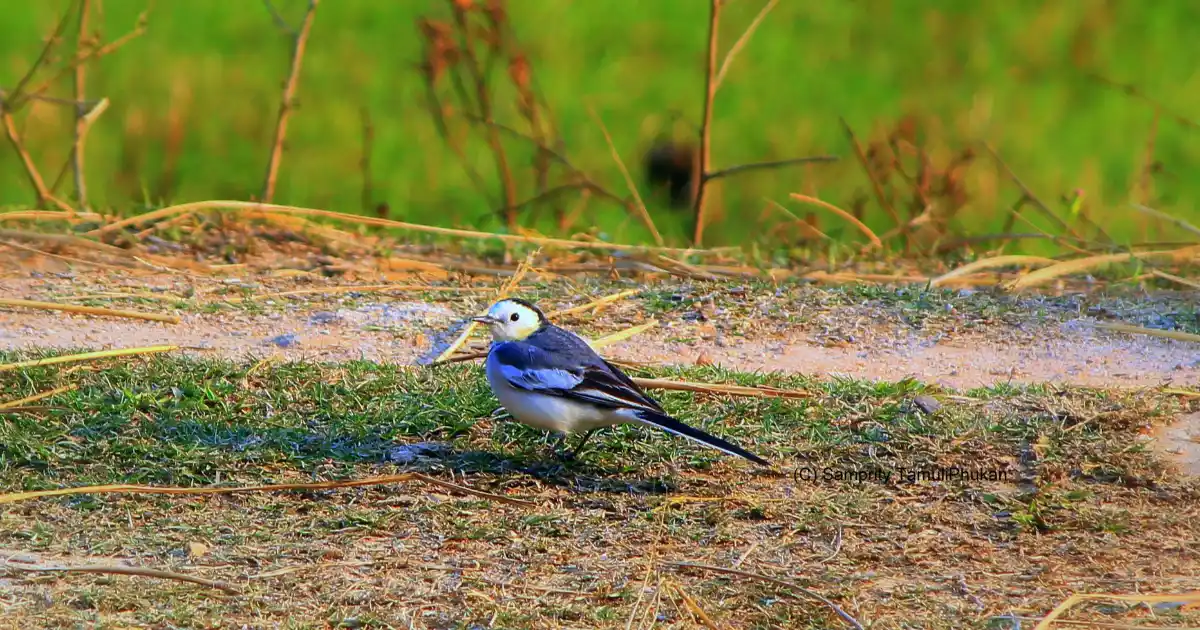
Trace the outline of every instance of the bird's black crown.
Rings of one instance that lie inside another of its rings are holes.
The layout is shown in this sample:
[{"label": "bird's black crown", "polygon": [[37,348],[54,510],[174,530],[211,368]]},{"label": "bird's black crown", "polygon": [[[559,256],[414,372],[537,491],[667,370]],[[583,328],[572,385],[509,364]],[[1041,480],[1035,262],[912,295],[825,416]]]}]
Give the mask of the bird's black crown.
[{"label": "bird's black crown", "polygon": [[534,312],[535,312],[540,323],[544,325],[550,323],[542,310],[532,303],[526,300],[519,298],[506,298],[510,301],[521,305],[528,308]]}]

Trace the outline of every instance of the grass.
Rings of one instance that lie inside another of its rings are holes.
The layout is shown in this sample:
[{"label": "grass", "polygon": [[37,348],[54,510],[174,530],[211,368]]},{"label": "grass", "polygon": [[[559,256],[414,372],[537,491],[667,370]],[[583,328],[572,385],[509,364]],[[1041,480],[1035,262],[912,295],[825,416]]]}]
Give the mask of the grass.
[{"label": "grass", "polygon": [[[1087,191],[1086,213],[1122,243],[1168,239],[1175,229],[1128,210],[1125,202],[1134,199],[1196,223],[1197,182],[1186,175],[1200,156],[1198,135],[1166,114],[1155,122],[1155,106],[1084,77],[1091,71],[1135,86],[1167,111],[1193,112],[1200,96],[1195,47],[1200,21],[1188,3],[1054,4],[1019,2],[964,8],[943,0],[895,2],[874,1],[840,4],[780,3],[737,59],[716,100],[713,166],[830,152],[842,155],[841,163],[739,177],[716,187],[711,200],[724,222],[708,231],[711,244],[755,241],[779,216],[762,217],[765,196],[784,203],[789,192],[811,193],[844,208],[870,189],[836,120],[843,116],[865,141],[879,139],[906,114],[921,121],[920,142],[940,164],[976,139],[987,139],[1031,188],[1063,215],[1070,211],[1058,198],[1078,188]],[[89,69],[89,94],[108,96],[113,104],[91,129],[88,161],[95,205],[127,212],[167,202],[213,198],[246,199],[260,191],[290,45],[260,3],[220,3],[202,6],[156,3],[147,33]],[[388,201],[397,219],[498,229],[498,219],[438,137],[424,104],[415,21],[422,14],[445,18],[441,4],[344,1],[319,5],[280,174],[278,201],[306,206],[361,212],[362,108],[372,116],[375,201]],[[706,2],[604,3],[512,2],[511,17],[575,162],[624,195],[624,185],[587,107],[593,104],[611,131],[618,151],[631,164],[656,131],[683,133],[687,125],[669,121],[675,109],[694,125],[700,118]],[[0,18],[0,85],[12,87],[36,54],[42,38],[66,3],[26,3]],[[976,234],[1001,231],[1018,192],[981,158],[967,173],[971,205],[955,219],[954,232]],[[71,113],[61,106],[38,102],[18,118],[32,155],[50,180],[68,155]],[[593,229],[623,241],[648,241],[641,222],[614,209],[581,218],[574,229]],[[143,0],[107,0],[93,18],[111,40],[129,29],[146,5]],[[31,196],[13,151],[0,151],[0,204],[28,204]],[[758,2],[734,2],[725,9],[723,45],[727,47],[761,7]],[[668,242],[685,242],[688,222],[655,202],[650,209]],[[495,191],[499,187],[483,142],[468,145],[468,157]],[[820,227],[840,242],[857,238],[853,227],[824,216]],[[864,221],[880,235],[895,226],[872,201]],[[1151,191],[1139,187],[1150,141],[1158,170]],[[522,181],[529,182],[527,153],[513,145],[514,165]],[[305,2],[278,2],[287,20],[298,21]],[[553,232],[546,212],[526,224]],[[510,103],[501,98],[501,120],[515,120]],[[1032,214],[1031,221],[1049,231],[1053,225]],[[56,94],[69,94],[66,80]]]},{"label": "grass", "polygon": [[[507,506],[414,486],[215,497],[76,496],[7,505],[0,512],[0,547],[52,557],[114,557],[236,583],[245,595],[222,597],[193,585],[125,577],[44,575],[0,584],[0,598],[14,627],[213,627],[244,624],[307,628],[624,627],[657,618],[662,627],[690,627],[690,614],[674,583],[714,619],[751,628],[839,628],[827,609],[789,596],[789,588],[668,565],[673,561],[728,566],[783,579],[825,595],[872,628],[989,628],[1005,613],[1040,617],[1071,591],[1185,590],[1156,580],[1165,575],[1187,575],[1196,553],[1172,542],[1196,539],[1196,481],[1175,477],[1137,436],[1182,409],[1177,399],[1154,391],[1120,392],[1042,386],[949,392],[908,381],[894,383],[725,372],[714,368],[650,372],[660,376],[808,389],[811,400],[729,399],[671,392],[660,397],[670,412],[771,457],[781,473],[766,473],[663,434],[625,427],[598,436],[580,461],[565,464],[546,457],[550,439],[540,431],[488,418],[496,404],[475,365],[426,369],[368,363],[234,363],[163,356],[83,368],[43,367],[0,373],[0,390],[15,399],[71,383],[79,386],[39,402],[50,412],[0,416],[0,487],[10,491],[115,482],[169,485],[243,484],[361,477],[397,470],[417,470],[537,502],[533,509]],[[825,474],[937,467],[1004,472],[1004,481],[836,480]],[[1145,617],[1137,608],[1084,608],[1083,617],[1134,620]],[[917,395],[941,399],[942,408],[927,414],[913,405]],[[1158,611],[1157,624],[1190,620],[1185,611]],[[1153,576],[1132,568],[1156,566]]]}]

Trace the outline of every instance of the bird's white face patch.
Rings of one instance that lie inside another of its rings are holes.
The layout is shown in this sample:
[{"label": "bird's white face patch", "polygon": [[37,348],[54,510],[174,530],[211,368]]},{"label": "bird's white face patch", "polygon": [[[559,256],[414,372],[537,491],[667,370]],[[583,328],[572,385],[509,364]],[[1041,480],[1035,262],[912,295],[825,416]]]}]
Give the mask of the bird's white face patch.
[{"label": "bird's white face patch", "polygon": [[539,329],[541,322],[537,312],[525,305],[509,300],[501,300],[493,305],[487,313],[487,317],[491,320],[488,324],[494,339],[498,341],[519,341],[528,337]]}]

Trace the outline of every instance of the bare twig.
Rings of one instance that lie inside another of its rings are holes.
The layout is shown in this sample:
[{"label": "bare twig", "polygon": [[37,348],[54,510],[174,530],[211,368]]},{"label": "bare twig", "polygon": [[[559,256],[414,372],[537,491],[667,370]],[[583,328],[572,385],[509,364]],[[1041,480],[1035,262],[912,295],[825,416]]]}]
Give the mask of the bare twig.
[{"label": "bare twig", "polygon": [[282,95],[274,137],[261,198],[265,202],[271,202],[275,192],[278,170],[282,155],[283,147],[286,138],[288,119],[292,110],[304,53],[319,0],[309,0],[308,7],[299,31],[294,38],[294,44],[289,73]]},{"label": "bare twig", "polygon": [[373,208],[373,186],[371,168],[371,163],[374,135],[374,130],[369,109],[363,104],[360,108],[360,116],[362,123],[362,154],[360,160],[360,169],[362,173],[361,208],[364,212],[370,212]]},{"label": "bare twig", "polygon": [[208,495],[295,490],[311,491],[370,486],[419,481],[479,497],[515,505],[530,506],[531,502],[475,489],[418,473],[405,473],[366,478],[324,482],[221,487],[178,487],[144,486],[121,484],[66,488],[6,494],[0,495],[0,504],[14,503],[39,498],[70,495],[124,493],[141,494]]},{"label": "bare twig", "polygon": [[1200,335],[1195,334],[1182,331],[1171,330],[1155,329],[1119,323],[1103,322],[1096,322],[1094,326],[1101,329],[1130,334],[1142,334],[1181,341],[1200,342]]},{"label": "bare twig", "polygon": [[72,13],[69,6],[61,17],[36,58],[14,88],[0,99],[0,121],[5,129],[6,137],[21,161],[36,196],[38,206],[41,207],[50,202],[71,214],[73,209],[54,197],[46,185],[35,163],[23,144],[12,114],[18,110],[27,98],[25,92],[27,85],[49,58],[51,52],[60,41]]},{"label": "bare twig", "polygon": [[1200,282],[1195,280],[1191,280],[1167,273],[1160,270],[1155,269],[1150,272],[1156,276],[1176,283],[1181,285],[1200,290]]},{"label": "bare twig", "polygon": [[1052,211],[1038,196],[1033,193],[998,154],[989,143],[983,142],[983,146],[1014,184],[1022,191],[1023,195],[1037,207],[1040,211],[1054,222],[1063,231],[1075,238],[1079,237],[1064,220]]},{"label": "bare twig", "polygon": [[721,384],[717,384],[635,377],[631,379],[640,387],[647,389],[654,389],[674,391],[681,391],[738,397],[798,399],[811,398],[812,394],[801,390],[789,390],[767,387],[757,387]]},{"label": "bare twig", "polygon": [[709,173],[706,177],[707,181],[742,173],[757,170],[766,170],[808,163],[816,163],[837,161],[839,157],[832,155],[820,155],[780,160],[757,162],[732,166]]},{"label": "bare twig", "polygon": [[681,585],[677,583],[672,583],[673,588],[683,601],[692,614],[696,616],[703,625],[711,630],[721,630],[721,626],[717,624],[697,602],[685,591]]},{"label": "bare twig", "polygon": [[473,292],[491,290],[480,287],[406,285],[386,284],[388,285],[348,285],[295,290],[232,298],[228,298],[222,301],[234,303],[303,295],[326,295],[353,292],[369,293],[380,292]]},{"label": "bare twig", "polygon": [[718,84],[716,80],[719,37],[719,23],[721,0],[710,0],[710,6],[705,83],[705,93],[696,170],[693,175],[693,208],[694,220],[693,247],[702,247],[705,216],[706,188],[705,175],[710,171],[711,155],[711,139],[713,104]]},{"label": "bare twig", "polygon": [[1200,228],[1180,218],[1174,217],[1166,213],[1162,212],[1141,204],[1134,203],[1130,206],[1138,211],[1149,215],[1163,221],[1169,222],[1186,231],[1192,234],[1200,236]]},{"label": "bare twig", "polygon": [[0,298],[0,307],[19,307],[46,310],[53,310],[83,314],[155,321],[176,324],[181,320],[178,316],[93,307],[18,299],[6,298]]},{"label": "bare twig", "polygon": [[280,30],[294,38],[299,36],[297,30],[283,18],[270,0],[263,0],[264,5],[271,17],[273,21]]},{"label": "bare twig", "polygon": [[557,162],[568,170],[575,181],[544,189],[532,197],[517,203],[514,209],[520,209],[537,202],[553,198],[563,193],[575,190],[581,190],[589,192],[620,205],[628,210],[637,210],[631,202],[608,190],[594,181],[589,175],[577,167],[560,151],[547,146],[542,140],[532,137],[509,126],[495,121],[488,121],[469,113],[464,113],[463,117],[477,123],[493,127],[512,136],[533,145],[542,156]]},{"label": "bare twig", "polygon": [[0,410],[9,410],[23,407],[28,405],[62,393],[72,391],[78,388],[78,384],[74,383],[56,388],[18,399],[0,403]]},{"label": "bare twig", "polygon": [[857,630],[864,630],[862,624],[829,599],[815,592],[789,581],[738,569],[686,562],[666,562],[665,564],[682,568],[689,568],[750,578],[766,582],[797,591],[811,599],[822,603],[828,607],[849,625]]},{"label": "bare twig", "polygon": [[[467,18],[466,11],[460,3],[451,0],[454,17],[463,37],[466,66],[473,82],[480,116],[488,122],[494,119],[490,96],[485,75],[477,57]],[[507,227],[515,232],[518,225],[516,212],[512,209],[516,206],[516,188],[503,144],[495,127],[488,126],[486,137],[495,158],[504,193],[505,213],[504,219]]]},{"label": "bare twig", "polygon": [[585,194],[593,194],[601,198],[606,199],[618,204],[627,210],[632,210],[632,204],[624,199],[607,190],[583,176],[580,181],[558,185],[550,188],[541,193],[517,203],[511,210],[517,210],[539,202],[555,198],[565,193],[573,191],[581,191]]},{"label": "bare twig", "polygon": [[[532,267],[532,263],[536,256],[540,253],[540,249],[530,252],[518,267],[516,271],[498,290],[493,301],[498,301],[508,297],[511,292],[519,283],[527,271]],[[467,324],[459,336],[449,345],[432,361],[431,365],[437,365],[445,361],[463,345],[477,326],[477,322],[472,319]]]},{"label": "bare twig", "polygon": [[1092,80],[1118,90],[1128,95],[1142,100],[1154,107],[1158,112],[1174,120],[1181,125],[1196,130],[1200,130],[1200,123],[1164,107],[1161,103],[1145,94],[1132,84],[1122,83],[1094,73],[1087,73],[1087,77]]},{"label": "bare twig", "polygon": [[118,271],[130,271],[132,267],[124,266],[114,265],[48,252],[7,240],[5,241],[0,241],[0,245],[10,248],[28,252],[36,255],[63,261],[65,262],[79,264]]},{"label": "bare twig", "polygon": [[425,93],[428,107],[436,129],[440,135],[458,159],[468,177],[479,192],[490,202],[494,201],[491,192],[481,176],[467,157],[460,143],[448,126],[446,116],[437,94],[437,80],[443,70],[443,64],[448,63],[445,37],[443,31],[434,23],[428,20],[422,20],[418,23],[425,38],[425,54],[426,60],[421,66],[425,80]]},{"label": "bare twig", "polygon": [[1155,167],[1156,163],[1155,158],[1156,144],[1159,132],[1159,125],[1162,114],[1162,108],[1155,106],[1150,131],[1147,138],[1143,162],[1139,179],[1135,186],[1138,190],[1141,203],[1148,205],[1154,203],[1153,196],[1153,190]]},{"label": "bare twig", "polygon": [[[306,216],[316,216],[361,224],[456,237],[497,240],[558,247],[618,251],[649,251],[682,255],[710,254],[727,250],[721,248],[705,249],[660,247],[527,236],[516,234],[501,234],[424,225],[309,208],[235,200],[213,200],[186,203],[168,207],[113,222],[87,232],[87,236],[96,237],[113,232],[132,225],[141,224],[200,210],[239,210],[247,212],[271,211],[276,213]],[[114,247],[117,253],[125,252]]]},{"label": "bare twig", "polygon": [[546,314],[547,319],[553,319],[584,312],[594,309],[598,309],[603,306],[628,298],[640,293],[644,290],[639,288],[637,289],[631,289],[608,295],[602,297],[581,305],[561,310],[556,310]]},{"label": "bare twig", "polygon": [[25,148],[19,134],[14,120],[5,103],[0,103],[0,122],[4,126],[7,138],[20,159],[37,199],[38,206],[45,206],[48,202],[69,213],[73,213],[74,209],[54,196],[47,187],[38,169],[31,156]]},{"label": "bare twig", "polygon": [[769,198],[766,198],[768,205],[788,216],[792,221],[791,223],[778,225],[772,228],[772,234],[776,230],[783,226],[790,225],[795,225],[800,227],[806,238],[818,238],[826,240],[831,240],[831,238],[812,224],[798,216],[790,210],[781,204]]},{"label": "bare twig", "polygon": [[[73,171],[76,165],[75,156],[77,151],[81,151],[92,126],[98,117],[106,111],[110,103],[106,97],[95,101],[83,101],[77,103],[85,108],[85,112],[82,118],[78,119],[76,123],[76,140],[67,158],[64,162],[49,189],[52,195],[56,195],[66,177],[67,173]],[[81,209],[79,213],[90,214],[90,212]],[[82,166],[79,167],[82,173]]]},{"label": "bare twig", "polygon": [[547,146],[543,140],[532,136],[503,123],[495,121],[490,121],[469,112],[465,112],[460,115],[471,121],[498,129],[513,137],[531,144],[540,152],[553,159],[574,173],[582,173],[562,152]]},{"label": "bare twig", "polygon": [[871,240],[871,245],[877,248],[882,247],[882,242],[876,234],[867,226],[861,221],[848,212],[820,199],[796,193],[789,193],[793,199],[818,206],[831,211],[838,215],[853,225]]},{"label": "bare twig", "polygon": [[634,208],[638,213],[643,222],[650,231],[656,243],[660,247],[664,245],[663,239],[645,206],[634,181],[619,154],[608,130],[603,121],[589,104],[589,112],[603,133],[613,158],[621,172],[635,201]]},{"label": "bare twig", "polygon": [[44,406],[15,405],[0,407],[0,415],[32,414],[43,413],[51,411],[64,411],[68,409],[64,407]]},{"label": "bare twig", "polygon": [[1124,602],[1145,604],[1150,603],[1195,604],[1200,602],[1200,592],[1189,592],[1191,593],[1168,594],[1144,594],[1126,595],[1102,593],[1096,594],[1073,594],[1057,606],[1036,624],[1033,630],[1049,630],[1056,620],[1070,609],[1081,602],[1090,601],[1112,600]]},{"label": "bare twig", "polygon": [[[86,182],[84,172],[84,143],[88,125],[87,120],[88,111],[83,104],[86,97],[85,81],[86,77],[86,66],[78,63],[74,70],[74,97],[76,101],[75,118],[74,143],[72,153],[72,165],[76,191],[76,201],[80,211],[88,211]],[[81,0],[79,11],[78,30],[76,45],[76,55],[81,56],[87,37],[88,20],[91,0]]]},{"label": "bare twig", "polygon": [[768,0],[743,33],[730,49],[727,53],[715,78],[715,83],[714,90],[719,88],[732,62],[736,56],[747,43],[754,33],[777,3],[779,0]]},{"label": "bare twig", "polygon": [[55,74],[21,96],[22,102],[40,97],[76,67],[114,52],[133,40],[145,33],[148,22],[149,9],[139,14],[134,29],[119,38],[101,46],[90,48],[87,53],[75,56],[71,61],[59,69]]},{"label": "bare twig", "polygon": [[152,354],[172,351],[178,349],[178,346],[170,345],[144,347],[99,351],[51,357],[17,362],[0,365],[0,372],[10,371],[32,367],[39,367],[43,366],[86,361],[96,359]]},{"label": "bare twig", "polygon": [[5,99],[3,108],[8,111],[15,111],[19,109],[25,98],[25,88],[42,66],[47,61],[52,50],[59,43],[69,21],[75,0],[72,3],[62,15],[54,30],[46,41],[38,56]]},{"label": "bare twig", "polygon": [[897,226],[901,228],[901,235],[907,235],[907,228],[894,207],[888,200],[884,192],[882,185],[871,166],[853,130],[844,118],[838,118],[850,142],[855,155],[868,178],[877,201],[886,210]]},{"label": "bare twig", "polygon": [[29,572],[52,572],[75,573],[111,574],[148,577],[193,583],[219,590],[232,595],[239,595],[240,591],[228,583],[180,573],[142,567],[108,564],[80,564],[82,565],[28,563],[22,562],[12,557],[5,559],[0,568],[5,568]]}]

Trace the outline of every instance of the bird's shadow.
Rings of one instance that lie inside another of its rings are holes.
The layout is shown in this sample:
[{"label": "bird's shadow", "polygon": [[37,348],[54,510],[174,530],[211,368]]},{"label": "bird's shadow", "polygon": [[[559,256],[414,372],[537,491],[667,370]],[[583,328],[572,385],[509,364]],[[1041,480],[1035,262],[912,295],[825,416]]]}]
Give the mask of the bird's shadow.
[{"label": "bird's shadow", "polygon": [[[658,495],[677,491],[678,485],[667,476],[628,478],[629,467],[614,467],[598,462],[597,447],[586,449],[578,459],[562,461],[546,448],[531,449],[509,454],[473,449],[461,450],[451,441],[404,442],[380,436],[378,430],[349,435],[306,427],[262,427],[234,424],[215,427],[192,420],[159,419],[142,424],[142,429],[152,431],[159,443],[221,451],[238,458],[256,459],[283,456],[302,459],[317,458],[353,465],[372,464],[394,467],[400,471],[423,472],[440,476],[450,471],[465,477],[488,475],[498,478],[491,480],[512,487],[521,485],[520,476],[576,492]],[[170,472],[158,470],[155,474],[162,475]]]},{"label": "bird's shadow", "polygon": [[620,468],[598,464],[588,458],[587,450],[577,458],[561,459],[548,452],[537,458],[501,454],[482,450],[458,450],[448,442],[423,443],[400,445],[388,454],[387,460],[400,465],[403,470],[434,474],[449,470],[465,477],[476,475],[491,475],[511,478],[515,475],[525,475],[540,482],[578,493],[604,493],[628,495],[664,495],[678,490],[678,483],[666,476],[631,479],[623,477],[627,471]]}]

